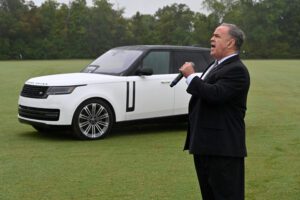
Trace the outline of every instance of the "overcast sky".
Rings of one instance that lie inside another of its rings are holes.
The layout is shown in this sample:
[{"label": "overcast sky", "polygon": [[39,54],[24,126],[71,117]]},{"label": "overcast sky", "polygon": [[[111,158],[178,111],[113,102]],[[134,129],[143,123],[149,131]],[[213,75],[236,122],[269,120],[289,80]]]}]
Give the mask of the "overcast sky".
[{"label": "overcast sky", "polygon": [[[109,0],[109,2],[113,4],[115,9],[121,8],[125,8],[124,12],[124,16],[127,17],[131,17],[138,11],[143,14],[154,14],[159,8],[163,8],[164,6],[173,4],[174,3],[181,4],[179,3],[186,4],[192,11],[204,13],[206,12],[202,9],[202,0]],[[39,6],[46,0],[32,0],[35,4],[35,5]],[[59,3],[64,3],[68,4],[70,0],[55,0]],[[93,0],[86,0],[86,1],[88,5],[92,5]]]}]

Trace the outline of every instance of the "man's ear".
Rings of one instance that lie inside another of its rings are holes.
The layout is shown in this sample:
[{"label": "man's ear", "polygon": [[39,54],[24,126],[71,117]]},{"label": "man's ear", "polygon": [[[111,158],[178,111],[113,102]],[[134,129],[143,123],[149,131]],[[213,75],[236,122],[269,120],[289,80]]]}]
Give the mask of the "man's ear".
[{"label": "man's ear", "polygon": [[227,48],[233,48],[235,45],[235,40],[234,39],[230,39],[228,42],[228,44]]}]

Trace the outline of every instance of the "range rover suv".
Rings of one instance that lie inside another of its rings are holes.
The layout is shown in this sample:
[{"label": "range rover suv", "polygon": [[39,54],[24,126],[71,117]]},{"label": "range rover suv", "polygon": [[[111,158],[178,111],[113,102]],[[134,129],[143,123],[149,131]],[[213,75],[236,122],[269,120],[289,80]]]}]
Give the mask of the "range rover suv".
[{"label": "range rover suv", "polygon": [[114,48],[106,52],[84,68],[81,72],[75,73],[51,75],[32,78],[26,81],[21,92],[18,103],[18,117],[20,122],[29,124],[39,131],[46,131],[54,127],[59,127],[66,126],[72,128],[72,133],[77,137],[81,139],[97,139],[105,137],[111,130],[115,123],[126,121],[182,115],[187,114],[188,108],[188,103],[190,96],[186,92],[187,87],[185,82],[181,81],[174,87],[170,87],[171,81],[177,76],[179,67],[185,62],[194,62],[196,70],[200,75],[204,68],[212,60],[209,49],[205,48],[182,46],[141,45],[137,46],[127,46]]}]

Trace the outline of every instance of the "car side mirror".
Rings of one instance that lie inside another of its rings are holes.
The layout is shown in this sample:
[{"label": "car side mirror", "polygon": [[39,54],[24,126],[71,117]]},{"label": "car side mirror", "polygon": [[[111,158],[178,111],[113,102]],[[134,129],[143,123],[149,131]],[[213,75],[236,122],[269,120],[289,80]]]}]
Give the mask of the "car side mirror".
[{"label": "car side mirror", "polygon": [[143,69],[138,69],[136,72],[137,75],[141,76],[145,75],[148,76],[153,74],[153,69],[149,68],[141,68]]}]

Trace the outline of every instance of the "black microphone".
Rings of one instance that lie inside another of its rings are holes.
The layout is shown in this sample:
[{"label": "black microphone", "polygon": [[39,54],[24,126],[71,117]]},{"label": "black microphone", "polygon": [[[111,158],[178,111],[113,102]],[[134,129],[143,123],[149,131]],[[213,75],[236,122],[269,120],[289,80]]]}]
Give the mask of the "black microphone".
[{"label": "black microphone", "polygon": [[[170,87],[172,87],[176,85],[183,77],[183,74],[180,72],[175,79],[171,82]],[[190,63],[192,66],[193,68],[195,66],[193,62],[190,62]]]},{"label": "black microphone", "polygon": [[175,79],[171,82],[170,87],[172,87],[176,85],[183,77],[183,74],[180,72]]}]

